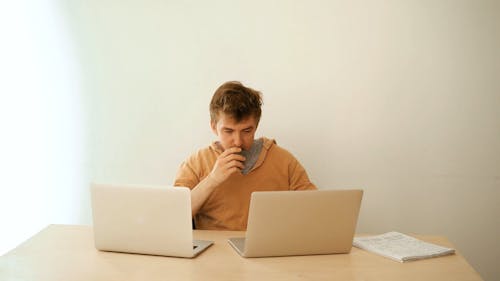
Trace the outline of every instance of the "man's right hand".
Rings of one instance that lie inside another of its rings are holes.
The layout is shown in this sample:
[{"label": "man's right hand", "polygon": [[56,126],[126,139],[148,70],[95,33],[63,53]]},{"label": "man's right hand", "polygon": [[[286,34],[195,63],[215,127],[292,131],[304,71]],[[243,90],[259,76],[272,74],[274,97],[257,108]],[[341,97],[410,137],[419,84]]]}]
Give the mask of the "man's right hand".
[{"label": "man's right hand", "polygon": [[245,161],[245,157],[239,154],[242,149],[238,147],[233,147],[228,149],[227,149],[218,157],[212,170],[209,176],[217,183],[215,184],[220,184],[229,178],[229,176],[237,172],[240,172],[244,168],[243,161]]}]

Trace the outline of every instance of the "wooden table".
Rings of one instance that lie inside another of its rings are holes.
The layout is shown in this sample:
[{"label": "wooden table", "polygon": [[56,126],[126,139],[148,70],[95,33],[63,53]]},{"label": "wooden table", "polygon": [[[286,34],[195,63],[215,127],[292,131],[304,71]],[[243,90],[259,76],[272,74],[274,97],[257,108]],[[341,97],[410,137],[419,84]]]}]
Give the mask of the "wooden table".
[{"label": "wooden table", "polygon": [[[266,280],[399,280],[482,280],[479,275],[459,253],[450,256],[404,263],[399,263],[363,250],[353,248],[350,254],[262,258],[241,258],[227,242],[227,238],[232,237],[244,236],[244,232],[194,230],[195,239],[212,240],[216,243],[195,259],[191,259],[104,252],[96,250],[93,243],[92,226],[50,225],[30,239],[0,258],[0,281],[19,280],[84,280],[88,281],[97,280],[116,281],[131,280]],[[449,247],[453,247],[445,237],[437,236],[419,236],[422,240]]]}]

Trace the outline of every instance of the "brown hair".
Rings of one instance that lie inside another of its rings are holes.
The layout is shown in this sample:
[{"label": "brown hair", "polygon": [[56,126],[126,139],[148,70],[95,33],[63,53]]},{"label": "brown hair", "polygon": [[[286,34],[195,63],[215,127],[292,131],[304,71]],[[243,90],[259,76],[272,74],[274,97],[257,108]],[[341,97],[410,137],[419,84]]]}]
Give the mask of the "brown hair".
[{"label": "brown hair", "polygon": [[210,116],[212,122],[217,122],[218,118],[220,112],[229,115],[238,122],[251,116],[254,116],[258,124],[261,116],[262,94],[258,91],[244,86],[241,82],[235,81],[230,81],[221,85],[215,92],[210,103]]}]

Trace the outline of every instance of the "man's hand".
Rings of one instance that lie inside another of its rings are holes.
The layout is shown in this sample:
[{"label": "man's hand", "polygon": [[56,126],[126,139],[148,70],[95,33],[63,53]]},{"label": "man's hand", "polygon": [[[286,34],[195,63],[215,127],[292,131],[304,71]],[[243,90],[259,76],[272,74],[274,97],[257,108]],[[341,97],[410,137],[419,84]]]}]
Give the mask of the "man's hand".
[{"label": "man's hand", "polygon": [[217,183],[215,184],[220,184],[226,180],[231,175],[237,172],[240,172],[244,168],[243,161],[245,161],[245,157],[237,153],[241,152],[241,148],[237,147],[233,147],[228,149],[227,149],[218,157],[216,162],[209,176]]}]

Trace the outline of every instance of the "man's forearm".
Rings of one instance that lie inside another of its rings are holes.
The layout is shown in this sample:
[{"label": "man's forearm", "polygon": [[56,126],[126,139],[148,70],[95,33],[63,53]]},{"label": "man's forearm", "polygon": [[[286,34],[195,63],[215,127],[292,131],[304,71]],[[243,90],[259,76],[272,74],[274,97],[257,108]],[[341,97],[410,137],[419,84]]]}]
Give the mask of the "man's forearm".
[{"label": "man's forearm", "polygon": [[217,186],[218,185],[216,181],[209,175],[196,186],[191,190],[191,200],[192,216],[194,217],[199,210],[203,205],[207,199]]}]

